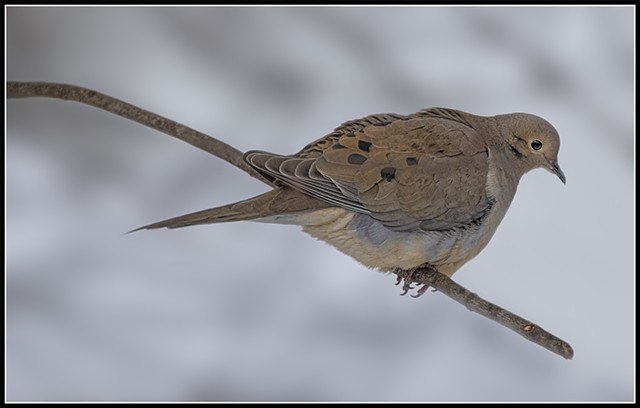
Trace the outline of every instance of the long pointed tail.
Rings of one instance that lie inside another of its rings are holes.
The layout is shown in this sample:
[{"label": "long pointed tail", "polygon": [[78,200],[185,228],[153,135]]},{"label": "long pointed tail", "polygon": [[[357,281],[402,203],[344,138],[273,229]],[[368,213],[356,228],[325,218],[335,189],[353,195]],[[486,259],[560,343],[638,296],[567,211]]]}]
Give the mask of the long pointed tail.
[{"label": "long pointed tail", "polygon": [[129,233],[147,229],[147,230],[165,228],[173,229],[202,224],[218,223],[236,221],[256,219],[262,217],[256,203],[264,201],[264,196],[271,194],[275,189],[265,194],[242,201],[218,207],[203,210],[172,218],[147,225],[137,228],[129,232]]},{"label": "long pointed tail", "polygon": [[287,187],[281,187],[252,198],[238,202],[214,208],[199,211],[143,226],[130,231],[130,233],[142,230],[165,228],[172,229],[196,225],[257,219],[272,216],[328,207],[328,204]]}]

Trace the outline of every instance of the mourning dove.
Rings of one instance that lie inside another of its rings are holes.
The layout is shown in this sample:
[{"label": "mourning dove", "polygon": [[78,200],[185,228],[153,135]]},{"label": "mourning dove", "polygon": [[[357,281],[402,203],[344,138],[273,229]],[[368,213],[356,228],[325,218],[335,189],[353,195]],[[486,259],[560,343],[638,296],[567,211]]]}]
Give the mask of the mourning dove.
[{"label": "mourning dove", "polygon": [[244,154],[244,160],[273,183],[273,190],[246,200],[173,218],[145,226],[138,229],[176,228],[194,225],[245,220],[299,225],[307,233],[330,244],[368,267],[388,272],[398,269],[411,271],[427,266],[449,276],[474,257],[488,244],[513,199],[521,176],[533,169],[542,167],[557,175],[564,184],[565,177],[558,164],[559,136],[553,126],[540,117],[523,113],[515,113],[490,117],[478,116],[453,109],[431,108],[409,115],[377,114],[344,123],[328,135],[311,143],[294,155],[281,155],[260,151],[250,151]]}]

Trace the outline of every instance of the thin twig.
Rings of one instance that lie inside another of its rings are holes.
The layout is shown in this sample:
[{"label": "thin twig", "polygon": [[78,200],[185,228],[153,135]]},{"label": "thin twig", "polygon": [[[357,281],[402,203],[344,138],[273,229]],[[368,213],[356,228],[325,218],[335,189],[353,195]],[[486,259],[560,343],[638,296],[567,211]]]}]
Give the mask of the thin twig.
[{"label": "thin twig", "polygon": [[[457,283],[447,276],[433,269],[421,268],[413,272],[412,279],[413,283],[425,284],[448,296],[452,299],[465,306],[470,310],[490,319],[512,330],[527,339],[567,359],[573,359],[573,349],[568,343],[543,329],[539,326],[478,296]],[[405,278],[409,272],[405,270],[398,270],[394,272],[399,278]]]},{"label": "thin twig", "polygon": [[[266,179],[244,162],[242,152],[214,138],[173,121],[122,101],[92,90],[72,85],[41,82],[18,82],[8,81],[7,86],[7,98],[48,97],[76,101],[96,107],[137,122],[184,141],[230,163],[267,184],[271,185],[270,181]],[[445,275],[431,269],[423,268],[415,271],[411,278],[413,282],[431,287],[464,305],[471,311],[482,315],[514,331],[529,340],[567,359],[573,358],[573,350],[569,344],[541,328],[541,327],[481,298],[455,282]],[[397,275],[401,278],[407,277],[407,271],[396,271]]]},{"label": "thin twig", "polygon": [[257,179],[271,185],[269,181],[247,164],[243,159],[243,153],[228,144],[174,121],[115,98],[93,90],[73,85],[43,82],[25,82],[7,81],[7,98],[46,97],[78,102],[96,107],[152,128],[190,144],[230,163]]}]

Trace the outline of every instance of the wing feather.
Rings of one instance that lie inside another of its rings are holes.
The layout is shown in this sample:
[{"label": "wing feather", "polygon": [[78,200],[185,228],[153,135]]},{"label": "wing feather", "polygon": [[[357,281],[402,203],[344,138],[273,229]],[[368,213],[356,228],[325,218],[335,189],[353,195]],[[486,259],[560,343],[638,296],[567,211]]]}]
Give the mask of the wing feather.
[{"label": "wing feather", "polygon": [[251,150],[245,154],[245,160],[260,172],[296,189],[333,205],[369,215],[390,229],[399,231],[440,230],[467,226],[477,221],[489,211],[493,202],[486,189],[486,180],[489,169],[488,152],[484,137],[460,111],[437,108],[406,116],[391,114],[372,115],[359,120],[347,122],[328,135],[310,144],[295,155],[286,156]]}]

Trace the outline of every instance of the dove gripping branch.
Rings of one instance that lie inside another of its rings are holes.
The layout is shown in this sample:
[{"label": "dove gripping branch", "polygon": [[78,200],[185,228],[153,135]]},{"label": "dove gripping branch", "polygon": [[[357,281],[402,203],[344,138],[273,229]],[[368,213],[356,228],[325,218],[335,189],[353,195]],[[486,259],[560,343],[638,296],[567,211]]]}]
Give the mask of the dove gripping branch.
[{"label": "dove gripping branch", "polygon": [[[522,113],[484,117],[452,109],[432,108],[408,115],[378,114],[344,123],[332,132],[292,155],[281,155],[251,150],[243,156],[245,161],[274,184],[273,190],[250,199],[157,222],[137,229],[177,228],[195,225],[244,220],[300,225],[305,232],[328,243],[368,267],[383,271],[404,270],[413,271],[421,267],[433,268],[449,277],[476,255],[488,244],[511,203],[522,175],[538,167],[547,168],[565,182],[565,177],[558,164],[559,136],[554,127],[540,117]],[[410,288],[412,273],[408,273],[404,286],[405,294]],[[427,290],[425,285],[417,295]]]}]

